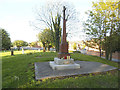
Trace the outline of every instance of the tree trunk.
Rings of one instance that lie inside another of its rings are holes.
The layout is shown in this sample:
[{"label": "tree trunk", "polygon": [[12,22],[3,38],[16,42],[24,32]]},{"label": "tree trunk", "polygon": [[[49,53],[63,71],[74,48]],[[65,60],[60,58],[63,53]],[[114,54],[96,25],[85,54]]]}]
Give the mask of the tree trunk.
[{"label": "tree trunk", "polygon": [[56,47],[56,52],[59,52],[59,40],[56,40],[56,46],[55,49]]},{"label": "tree trunk", "polygon": [[46,52],[46,47],[44,42],[42,42],[43,46],[43,52]]},{"label": "tree trunk", "polygon": [[[109,49],[107,43],[106,30],[106,28],[103,29],[105,29],[104,37],[105,41],[105,59],[107,59],[108,61],[109,57]],[[106,27],[106,21],[105,23],[105,27]]]},{"label": "tree trunk", "polygon": [[111,43],[112,37],[110,35],[111,38],[110,43],[109,54],[109,59],[111,62],[112,58],[112,41]]},{"label": "tree trunk", "polygon": [[46,48],[44,46],[43,48],[43,52],[46,52]]},{"label": "tree trunk", "polygon": [[110,55],[110,62],[112,59],[112,52],[113,42],[112,44],[113,36],[112,38],[113,30],[113,21],[111,22],[111,26],[110,37],[110,41],[109,39],[110,45],[110,53],[109,51]]},{"label": "tree trunk", "polygon": [[105,57],[108,61],[109,58],[109,55],[107,51],[105,53]]},{"label": "tree trunk", "polygon": [[105,49],[106,47],[105,56],[105,57],[108,61],[109,59],[109,46],[106,45]]},{"label": "tree trunk", "polygon": [[48,47],[48,51],[50,51],[50,47]]},{"label": "tree trunk", "polygon": [[60,27],[60,23],[61,19],[60,18],[62,17],[57,14],[57,18],[56,16],[55,21],[54,21],[52,17],[52,21],[55,32],[55,38],[53,38],[55,42],[54,41],[55,45],[56,52],[59,52],[59,47],[60,37],[60,33],[59,33],[61,29]]},{"label": "tree trunk", "polygon": [[100,53],[100,58],[101,56],[101,48],[99,49]]},{"label": "tree trunk", "polygon": [[59,33],[59,28],[57,28],[55,36],[56,37],[55,44],[56,52],[59,52],[59,44],[60,40]]},{"label": "tree trunk", "polygon": [[99,46],[100,56],[101,58],[101,36],[100,38],[100,42]]},{"label": "tree trunk", "polygon": [[112,61],[112,52],[110,52],[110,61]]},{"label": "tree trunk", "polygon": [[47,49],[47,51],[51,51],[50,50],[51,44],[50,46],[48,42]]},{"label": "tree trunk", "polygon": [[20,51],[20,47],[18,47],[18,51]]},{"label": "tree trunk", "polygon": [[48,47],[47,46],[47,51],[49,51]]}]

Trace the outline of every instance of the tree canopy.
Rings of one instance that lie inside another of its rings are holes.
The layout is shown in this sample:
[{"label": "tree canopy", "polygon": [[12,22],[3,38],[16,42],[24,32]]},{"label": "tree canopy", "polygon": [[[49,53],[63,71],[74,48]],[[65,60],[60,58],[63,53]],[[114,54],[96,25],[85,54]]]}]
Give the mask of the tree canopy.
[{"label": "tree canopy", "polygon": [[29,46],[34,47],[37,45],[37,42],[33,42],[29,43]]},{"label": "tree canopy", "polygon": [[[62,26],[61,25],[62,20],[63,16],[62,18],[63,11],[62,13],[63,9],[63,6],[67,7],[66,8],[66,22],[67,20],[66,26],[67,36],[70,35],[70,31],[71,32],[73,27],[76,28],[75,25],[76,23],[74,22],[77,22],[76,15],[76,11],[73,5],[67,2],[63,2],[58,0],[50,2],[46,3],[43,7],[42,5],[38,10],[37,8],[36,15],[37,13],[36,22],[35,20],[32,24],[36,29],[40,30],[44,30],[44,28],[48,28],[52,31],[52,35],[54,44],[55,47],[57,52],[59,51],[59,46],[61,34],[62,28],[61,28]],[[73,36],[73,33],[72,34]]]},{"label": "tree canopy", "polygon": [[[117,45],[118,43],[118,38],[116,38],[120,36],[119,32],[120,34],[119,24],[118,9],[118,2],[111,1],[107,2],[108,1],[99,0],[99,2],[93,2],[93,8],[91,12],[90,10],[87,14],[89,15],[89,19],[86,21],[85,26],[85,30],[86,34],[87,34],[94,37],[94,38],[98,38],[99,44],[99,49],[104,48],[106,57],[107,60],[109,57],[109,55],[111,60],[112,56],[112,52],[118,49],[114,48],[119,45]],[[104,41],[101,41],[102,40]]]},{"label": "tree canopy", "polygon": [[2,38],[2,49],[8,49],[6,50],[10,49],[11,44],[11,40],[9,36],[9,35],[6,30],[2,29],[0,29],[0,33],[1,32],[0,34],[1,34],[3,35],[0,35],[1,37],[2,36],[1,40]]},{"label": "tree canopy", "polygon": [[40,32],[37,36],[39,41],[42,42],[44,49],[45,52],[46,48],[47,47],[49,51],[50,46],[54,45],[53,42],[52,31],[51,30],[46,28],[45,30],[44,28],[43,32]]},{"label": "tree canopy", "polygon": [[20,40],[15,40],[12,44],[14,45],[12,46],[17,46],[19,51],[20,47],[24,46],[28,46],[28,43],[26,41]]}]

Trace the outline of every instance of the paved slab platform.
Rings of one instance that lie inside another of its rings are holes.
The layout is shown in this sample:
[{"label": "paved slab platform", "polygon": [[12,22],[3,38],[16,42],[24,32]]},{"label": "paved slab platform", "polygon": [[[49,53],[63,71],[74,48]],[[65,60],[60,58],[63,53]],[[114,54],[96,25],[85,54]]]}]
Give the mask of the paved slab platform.
[{"label": "paved slab platform", "polygon": [[54,70],[50,67],[49,62],[35,62],[35,79],[38,80],[46,78],[56,77],[63,76],[77,75],[81,74],[85,74],[99,72],[101,72],[113,70],[118,68],[111,66],[97,62],[93,62],[83,61],[75,61],[75,63],[80,64],[81,67],[78,69],[63,70]]}]

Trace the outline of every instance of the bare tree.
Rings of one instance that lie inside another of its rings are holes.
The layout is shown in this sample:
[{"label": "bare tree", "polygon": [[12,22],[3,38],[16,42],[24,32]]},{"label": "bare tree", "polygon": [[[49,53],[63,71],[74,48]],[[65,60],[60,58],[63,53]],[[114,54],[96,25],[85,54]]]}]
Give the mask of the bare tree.
[{"label": "bare tree", "polygon": [[[63,10],[63,6],[67,7],[66,8],[66,17],[65,15],[66,19],[67,23],[66,21],[66,25],[67,37],[68,35],[71,36],[70,33],[75,31],[72,30],[75,30],[76,26],[75,24],[79,21],[78,20],[76,17],[77,13],[75,9],[74,5],[71,4],[71,3],[59,1],[48,1],[45,5],[41,6],[39,7],[41,8],[37,8],[35,14],[36,12],[37,17],[36,15],[36,19],[32,24],[36,29],[42,31],[46,28],[48,28],[54,32],[55,31],[54,29],[53,20],[55,20],[58,15],[61,17],[60,25],[60,27],[64,26],[61,24],[63,21],[62,22],[63,18],[62,20],[63,16],[62,17]],[[54,37],[54,36],[53,34],[53,38],[57,39]]]},{"label": "bare tree", "polygon": [[[78,18],[76,18],[77,13],[75,8],[74,5],[68,2],[58,1],[60,0],[55,0],[53,1],[47,1],[47,3],[45,5],[41,6],[38,8],[36,8],[35,12],[37,16],[36,15],[36,19],[37,20],[33,21],[32,25],[38,30],[42,30],[46,28],[50,28],[51,30],[53,27],[52,22],[52,18],[53,16],[54,20],[56,15],[57,17],[57,14],[61,15],[61,18],[63,18],[62,16],[63,6],[67,7],[66,8],[66,17],[65,15],[67,22],[66,21],[66,26],[67,30],[66,28],[68,34],[70,34],[70,33],[73,29],[74,28],[76,27],[76,22],[78,22]],[[61,26],[62,28],[62,23]],[[52,17],[50,16],[52,15]]]}]

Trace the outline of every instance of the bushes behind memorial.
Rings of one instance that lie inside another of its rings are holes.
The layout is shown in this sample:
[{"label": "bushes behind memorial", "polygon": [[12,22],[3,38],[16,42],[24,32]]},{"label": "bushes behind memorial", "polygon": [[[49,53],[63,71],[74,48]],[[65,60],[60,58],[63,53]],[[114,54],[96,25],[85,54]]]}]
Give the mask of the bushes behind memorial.
[{"label": "bushes behind memorial", "polygon": [[73,53],[82,53],[79,51],[73,51]]}]

